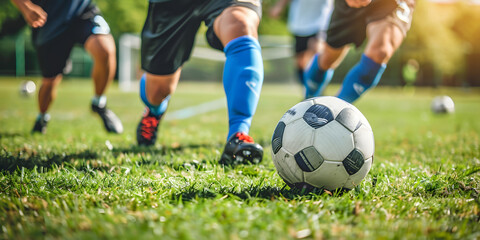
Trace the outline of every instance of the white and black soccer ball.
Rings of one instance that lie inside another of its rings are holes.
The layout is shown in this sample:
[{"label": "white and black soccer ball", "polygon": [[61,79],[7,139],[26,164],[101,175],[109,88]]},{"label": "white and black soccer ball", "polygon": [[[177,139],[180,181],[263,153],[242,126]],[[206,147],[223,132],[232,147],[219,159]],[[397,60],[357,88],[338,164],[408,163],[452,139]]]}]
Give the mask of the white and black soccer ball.
[{"label": "white and black soccer ball", "polygon": [[451,97],[445,95],[443,96],[437,96],[432,100],[431,105],[431,111],[437,114],[453,113],[455,110],[455,106],[453,101]]},{"label": "white and black soccer ball", "polygon": [[19,91],[21,96],[25,97],[29,97],[33,95],[35,93],[36,89],[36,85],[33,81],[29,80],[25,80],[27,81],[22,81],[20,87]]},{"label": "white and black soccer ball", "polygon": [[279,121],[274,131],[272,139],[272,159],[279,175],[290,187],[310,190],[316,188],[332,191],[337,190],[349,190],[360,184],[371,168],[374,154],[374,137],[372,129],[369,123],[362,113],[353,105],[335,97],[324,96],[305,100],[297,104],[288,110]]}]

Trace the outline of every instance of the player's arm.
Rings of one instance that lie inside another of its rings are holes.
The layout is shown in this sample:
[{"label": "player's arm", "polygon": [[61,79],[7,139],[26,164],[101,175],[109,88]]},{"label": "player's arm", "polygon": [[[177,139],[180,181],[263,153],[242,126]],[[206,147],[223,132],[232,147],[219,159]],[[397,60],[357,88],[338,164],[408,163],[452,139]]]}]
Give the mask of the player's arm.
[{"label": "player's arm", "polygon": [[47,13],[39,6],[33,3],[29,0],[11,0],[15,6],[19,9],[23,16],[25,20],[31,27],[35,28],[42,27],[45,23],[47,19]]},{"label": "player's arm", "polygon": [[277,19],[285,8],[286,6],[290,1],[291,0],[278,0],[275,5],[271,7],[269,13],[270,17]]},{"label": "player's arm", "polygon": [[364,7],[370,4],[371,2],[371,0],[345,0],[348,5],[349,6],[353,8],[359,8]]}]

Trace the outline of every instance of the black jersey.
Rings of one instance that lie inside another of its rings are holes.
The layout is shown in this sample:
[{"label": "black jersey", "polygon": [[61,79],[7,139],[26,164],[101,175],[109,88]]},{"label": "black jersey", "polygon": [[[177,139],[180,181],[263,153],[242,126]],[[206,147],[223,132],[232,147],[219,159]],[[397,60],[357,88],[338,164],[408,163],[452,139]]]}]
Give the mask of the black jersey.
[{"label": "black jersey", "polygon": [[33,29],[33,37],[35,45],[41,45],[47,42],[65,31],[73,21],[84,14],[88,11],[94,8],[90,0],[32,0],[33,3],[40,6],[48,15],[47,20],[44,26],[40,28]]}]

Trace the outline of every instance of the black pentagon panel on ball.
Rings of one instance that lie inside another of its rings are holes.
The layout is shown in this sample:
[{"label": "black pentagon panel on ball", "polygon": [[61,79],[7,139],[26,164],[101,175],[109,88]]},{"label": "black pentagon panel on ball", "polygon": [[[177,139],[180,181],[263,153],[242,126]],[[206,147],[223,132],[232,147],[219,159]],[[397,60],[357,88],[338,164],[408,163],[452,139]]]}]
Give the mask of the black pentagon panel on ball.
[{"label": "black pentagon panel on ball", "polygon": [[360,170],[363,165],[365,160],[363,155],[359,150],[355,149],[343,160],[343,164],[346,170],[349,175],[352,175],[356,173]]},{"label": "black pentagon panel on ball", "polygon": [[284,122],[279,122],[276,127],[274,131],[274,133],[272,137],[272,149],[275,155],[282,147],[282,142],[284,131],[286,126]]},{"label": "black pentagon panel on ball", "polygon": [[334,120],[334,117],[332,112],[327,106],[317,104],[312,106],[305,112],[303,118],[307,124],[311,126],[312,128],[317,129],[321,127]]},{"label": "black pentagon panel on ball", "polygon": [[337,115],[338,116],[334,119],[341,124],[346,128],[352,132],[354,132],[359,126],[357,125],[361,124],[360,119],[354,110],[350,108],[345,108]]},{"label": "black pentagon panel on ball", "polygon": [[303,171],[308,172],[312,172],[322,165],[324,161],[323,157],[318,152],[315,148],[315,147],[311,146],[304,149],[294,155],[295,161],[296,159],[297,164]]}]

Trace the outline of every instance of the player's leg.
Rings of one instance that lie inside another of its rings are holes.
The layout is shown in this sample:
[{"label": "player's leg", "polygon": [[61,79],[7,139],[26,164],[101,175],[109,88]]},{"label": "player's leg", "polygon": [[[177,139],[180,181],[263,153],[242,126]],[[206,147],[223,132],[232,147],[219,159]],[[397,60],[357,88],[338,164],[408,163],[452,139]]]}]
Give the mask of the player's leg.
[{"label": "player's leg", "polygon": [[307,69],[305,73],[305,86],[306,90],[305,99],[313,97],[320,96],[333,77],[334,70],[341,62],[344,58],[348,52],[349,48],[348,46],[343,46],[339,48],[333,48],[327,43],[323,41],[322,48],[323,49],[322,53],[316,54],[313,58],[310,65]]},{"label": "player's leg", "polygon": [[115,74],[116,66],[116,53],[115,44],[112,35],[91,35],[87,40],[85,44],[85,48],[90,55],[92,56],[93,60],[93,67],[91,75],[94,82],[94,88],[96,96],[104,96],[107,89],[113,80]]},{"label": "player's leg", "polygon": [[105,128],[108,132],[115,133],[123,133],[123,126],[119,118],[107,106],[107,98],[105,94],[108,87],[113,80],[116,69],[116,50],[115,43],[112,36],[111,37],[109,27],[105,20],[100,15],[96,15],[84,21],[79,21],[75,27],[78,28],[77,38],[79,39],[79,42],[84,43],[85,50],[92,56],[93,62],[92,77],[94,84],[94,88],[95,94],[91,102],[91,107],[92,111],[98,114],[102,120]]},{"label": "player's leg", "polygon": [[334,6],[328,26],[326,40],[323,53],[315,56],[311,65],[306,72],[306,98],[313,97],[321,95],[324,89],[328,84],[332,78],[334,69],[340,64],[348,52],[350,44],[354,43],[358,47],[363,43],[366,34],[365,27],[366,29],[365,16],[369,15],[366,8],[352,8],[344,1],[334,1]]},{"label": "player's leg", "polygon": [[224,50],[226,57],[223,78],[224,89],[226,93],[229,113],[229,129],[228,138],[237,132],[248,132],[258,101],[263,81],[263,64],[260,46],[257,37],[257,29],[259,21],[258,15],[250,9],[238,6],[234,6],[226,9],[215,21],[214,28],[217,36],[224,46]]},{"label": "player's leg", "polygon": [[[253,116],[256,110],[263,82],[263,64],[260,45],[257,39],[257,30],[260,19],[259,14],[254,10],[250,8],[242,6],[230,6],[223,11],[215,20],[213,25],[215,34],[218,38],[223,46],[226,57],[223,78],[224,89],[226,94],[229,120],[229,127],[228,140],[220,160],[221,163],[228,164],[248,162],[252,162],[256,163],[261,161],[263,156],[263,150],[260,145],[256,144],[248,134]],[[260,8],[259,4],[256,9]],[[253,3],[251,7],[255,7]]]},{"label": "player's leg", "polygon": [[56,99],[58,86],[62,79],[62,74],[58,74],[57,76],[53,77],[43,77],[42,80],[41,85],[39,89],[38,96],[38,102],[39,114],[38,114],[33,128],[32,133],[38,132],[44,134],[46,133],[46,129],[48,122],[50,119],[50,115],[47,113],[53,101]]},{"label": "player's leg", "polygon": [[[62,73],[69,55],[73,46],[73,41],[69,38],[68,33],[63,33],[58,36],[40,45],[35,45],[35,47],[40,68],[42,75],[42,80],[38,95],[38,103],[39,113],[36,118],[32,133],[46,133],[47,124],[50,119],[48,112],[52,104],[55,100],[57,96],[58,87],[61,82],[63,76]],[[34,42],[37,35],[34,35]]]},{"label": "player's leg", "polygon": [[178,1],[172,0],[171,1],[153,2],[149,2],[148,14],[142,32],[141,56],[142,64],[142,68],[147,72],[142,77],[140,81],[140,97],[145,106],[145,111],[137,127],[137,144],[147,146],[154,145],[157,137],[157,133],[161,118],[166,112],[170,98],[176,89],[180,76],[183,63],[189,59],[193,45],[196,33],[201,23],[202,19],[200,12],[202,2],[196,1],[179,3]]},{"label": "player's leg", "polygon": [[384,15],[374,20],[367,19],[366,35],[368,36],[368,41],[363,55],[357,65],[352,68],[345,78],[341,89],[337,96],[349,102],[353,102],[369,89],[375,87],[378,83],[386,67],[386,65],[396,50],[398,49],[410,28],[414,7],[411,1],[404,1],[400,0],[392,3],[394,4],[387,13],[382,13],[382,8],[374,8],[370,16],[380,14]]},{"label": "player's leg", "polygon": [[158,75],[147,73],[143,75],[140,81],[140,98],[146,107],[142,118],[137,127],[137,143],[140,145],[149,146],[154,144],[157,137],[157,133],[160,121],[167,109],[170,97],[175,92],[181,73],[181,68],[178,68],[173,74],[163,75]]},{"label": "player's leg", "polygon": [[387,19],[382,19],[368,24],[367,29],[368,41],[364,53],[359,61],[347,74],[344,80],[341,88],[337,96],[346,101],[352,103],[358,99],[363,93],[377,85],[391,57],[401,44],[404,38],[404,35],[400,28]]},{"label": "player's leg", "polygon": [[304,72],[310,61],[316,53],[320,51],[320,39],[315,36],[295,36],[295,67],[297,75],[297,79],[302,86],[305,84]]},{"label": "player's leg", "polygon": [[53,77],[43,77],[42,80],[38,95],[38,108],[39,106],[40,113],[45,114],[48,110],[49,109],[52,102],[56,99],[58,86],[60,83],[62,79],[62,74],[58,74],[57,76]]}]

